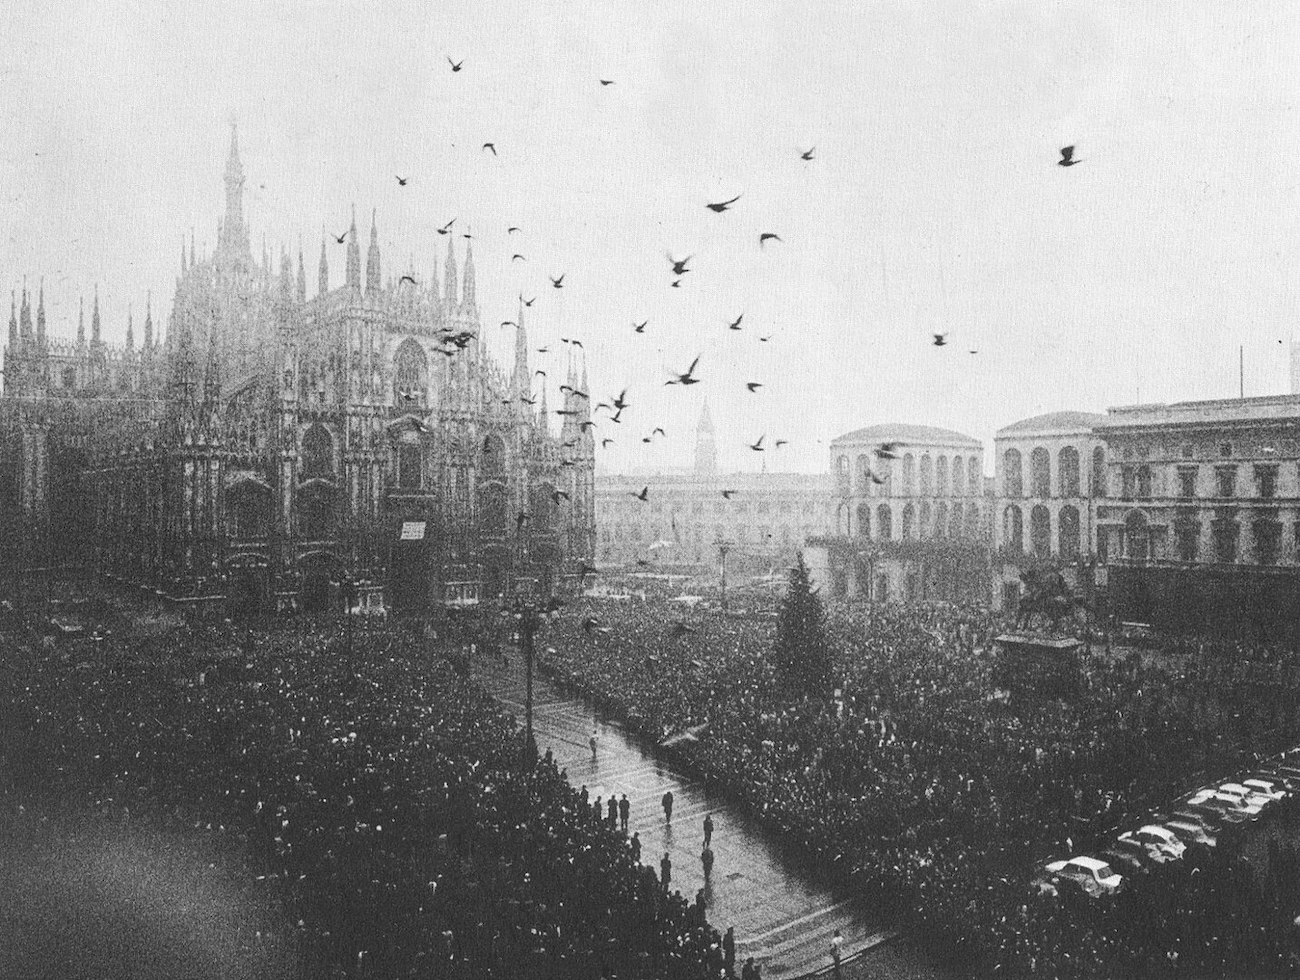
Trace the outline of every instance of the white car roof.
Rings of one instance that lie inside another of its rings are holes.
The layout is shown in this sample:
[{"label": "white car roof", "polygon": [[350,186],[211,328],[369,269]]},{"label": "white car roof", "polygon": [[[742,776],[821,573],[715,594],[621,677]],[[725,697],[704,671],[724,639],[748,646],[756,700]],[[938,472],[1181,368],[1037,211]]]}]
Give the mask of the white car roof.
[{"label": "white car roof", "polygon": [[1175,835],[1165,827],[1152,824],[1150,825],[1144,825],[1138,829],[1141,832],[1148,832],[1167,840],[1177,839]]},{"label": "white car roof", "polygon": [[1109,865],[1105,862],[1089,856],[1080,856],[1070,859],[1068,863],[1072,863],[1092,871],[1109,870]]}]

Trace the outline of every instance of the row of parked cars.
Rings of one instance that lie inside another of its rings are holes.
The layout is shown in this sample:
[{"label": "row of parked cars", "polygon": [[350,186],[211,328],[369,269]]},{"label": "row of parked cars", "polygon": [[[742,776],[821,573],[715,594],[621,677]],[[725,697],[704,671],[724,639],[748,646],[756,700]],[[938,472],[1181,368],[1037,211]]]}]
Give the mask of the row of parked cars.
[{"label": "row of parked cars", "polygon": [[1120,834],[1092,855],[1081,855],[1047,863],[1035,882],[1040,892],[1058,896],[1064,888],[1077,890],[1093,898],[1118,893],[1129,880],[1183,858],[1189,846],[1214,847],[1224,831],[1256,820],[1270,807],[1300,793],[1300,748],[1291,750],[1244,774],[1239,780],[1206,786],[1177,799],[1168,812],[1156,813],[1141,827]]}]

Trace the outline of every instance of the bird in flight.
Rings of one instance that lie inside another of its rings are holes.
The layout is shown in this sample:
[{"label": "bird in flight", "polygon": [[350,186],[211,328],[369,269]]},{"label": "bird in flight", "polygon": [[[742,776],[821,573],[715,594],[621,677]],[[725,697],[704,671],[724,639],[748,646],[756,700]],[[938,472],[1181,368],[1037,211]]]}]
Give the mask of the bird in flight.
[{"label": "bird in flight", "polygon": [[745,384],[747,388],[751,393],[756,392],[757,389],[763,386],[762,383],[756,382],[749,382]]},{"label": "bird in flight", "polygon": [[1073,144],[1060,149],[1061,158],[1058,162],[1058,166],[1067,167],[1073,166],[1082,161],[1073,158],[1075,148]]},{"label": "bird in flight", "polygon": [[547,375],[546,371],[542,369],[536,369],[534,372],[534,376],[540,375],[546,377]]},{"label": "bird in flight", "polygon": [[614,84],[614,80],[604,79],[599,79],[601,86],[606,87],[610,85]]},{"label": "bird in flight", "polygon": [[645,329],[648,324],[648,320],[642,322],[639,324],[634,323],[634,333],[644,333]]},{"label": "bird in flight", "polygon": [[628,403],[624,400],[627,393],[627,389],[623,389],[619,395],[612,403],[613,408],[621,412],[624,408],[628,407]]},{"label": "bird in flight", "polygon": [[632,492],[629,494],[644,502],[648,501],[648,484],[638,493]]},{"label": "bird in flight", "polygon": [[784,242],[776,233],[762,233],[759,237],[760,246],[763,247],[768,240],[774,240],[780,242]]},{"label": "bird in flight", "polygon": [[788,444],[788,440],[781,439],[777,439],[774,444],[777,449],[783,446]]},{"label": "bird in flight", "polygon": [[522,230],[518,227],[514,226],[510,226],[507,230],[507,234],[518,232]]},{"label": "bird in flight", "polygon": [[896,442],[885,442],[876,447],[874,453],[877,458],[893,460],[898,458],[896,451],[900,444]]},{"label": "bird in flight", "polygon": [[549,352],[549,347],[537,348],[536,352],[540,354],[544,354]]},{"label": "bird in flight", "polygon": [[732,496],[736,494],[738,491],[731,489],[725,489],[721,491],[721,494],[725,499],[730,500]]},{"label": "bird in flight", "polygon": [[759,337],[760,342],[767,342],[771,339],[771,335],[767,336],[761,337]]},{"label": "bird in flight", "polygon": [[679,260],[673,257],[670,253],[666,253],[669,261],[671,265],[673,274],[677,276],[681,276],[690,271],[687,264],[693,256],[687,256],[686,258]]},{"label": "bird in flight", "polygon": [[562,288],[562,284],[565,274],[561,274],[558,278],[554,277],[549,277],[553,287],[557,289]]},{"label": "bird in flight", "polygon": [[700,359],[698,355],[691,364],[686,372],[678,374],[671,380],[664,384],[669,385],[680,384],[684,386],[699,383],[699,379],[694,377],[693,373]]},{"label": "bird in flight", "polygon": [[440,235],[445,235],[450,233],[450,230],[456,219],[452,218],[448,223],[437,230]]},{"label": "bird in flight", "polygon": [[721,213],[729,210],[730,206],[740,199],[741,194],[729,200],[715,203],[709,203],[705,206],[710,210],[716,213]]},{"label": "bird in flight", "polygon": [[933,345],[938,347],[947,346],[946,333],[933,333]]},{"label": "bird in flight", "polygon": [[453,62],[449,55],[447,58],[453,72],[457,72],[461,71],[463,64],[463,59],[459,62]]},{"label": "bird in flight", "polygon": [[727,325],[730,330],[738,331],[741,329],[740,325],[743,319],[744,315],[743,313]]},{"label": "bird in flight", "polygon": [[418,285],[416,281],[412,276],[408,274],[403,274],[399,280],[399,284],[405,282],[409,282],[413,287]]},{"label": "bird in flight", "polygon": [[505,320],[507,321],[501,321],[501,326],[519,326],[515,321]]},{"label": "bird in flight", "polygon": [[762,444],[765,437],[765,434],[759,437],[756,443],[748,445],[750,449],[756,451],[763,451],[763,448]]},{"label": "bird in flight", "polygon": [[680,288],[681,283],[681,279],[676,279],[670,284],[672,288]]},{"label": "bird in flight", "polygon": [[400,186],[406,186],[410,178],[404,178],[400,176],[394,176]]},{"label": "bird in flight", "polygon": [[346,240],[348,232],[345,232],[341,235],[334,236],[338,244],[344,244]]},{"label": "bird in flight", "polygon": [[497,151],[493,142],[485,142],[482,146],[482,150],[491,150],[494,156],[498,156]]},{"label": "bird in flight", "polygon": [[581,341],[576,339],[571,339],[561,337],[561,342],[573,345],[575,347],[580,348],[584,347]]},{"label": "bird in flight", "polygon": [[815,146],[800,153],[800,158],[805,161],[812,161],[814,158],[814,154]]},{"label": "bird in flight", "polygon": [[605,448],[615,441],[611,438],[602,438],[601,443],[601,447]]},{"label": "bird in flight", "polygon": [[536,296],[532,299],[528,300],[523,300],[522,296],[519,296],[520,300],[525,307],[531,307],[536,300]]},{"label": "bird in flight", "polygon": [[513,253],[511,259],[513,261],[519,260],[522,261],[526,261],[526,257],[518,253]]}]

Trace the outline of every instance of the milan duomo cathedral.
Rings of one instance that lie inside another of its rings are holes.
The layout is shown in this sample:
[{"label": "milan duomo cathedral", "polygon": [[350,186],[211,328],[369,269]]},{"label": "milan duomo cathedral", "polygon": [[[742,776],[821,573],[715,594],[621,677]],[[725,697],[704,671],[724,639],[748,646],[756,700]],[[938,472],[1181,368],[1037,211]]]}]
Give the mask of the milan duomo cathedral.
[{"label": "milan duomo cathedral", "polygon": [[315,295],[309,300],[303,258],[254,262],[242,205],[243,170],[234,129],[225,174],[226,205],[214,255],[200,258],[184,248],[166,338],[156,332],[147,306],[139,346],[129,317],[124,348],[102,341],[98,293],[92,301],[88,339],[83,308],[74,341],[47,336],[43,287],[12,300],[0,411],[0,554],[8,570],[87,569],[139,586],[184,605],[233,611],[328,608],[334,603],[411,611],[576,588],[590,568],[594,549],[594,450],[586,373],[570,368],[558,437],[549,426],[544,391],[534,412],[523,308],[519,309],[513,369],[507,373],[483,350],[472,247],[467,242],[462,270],[449,240],[441,293],[435,279],[384,281],[374,219],[363,273],[355,216],[348,236],[343,284],[331,286],[326,239],[322,244]]}]

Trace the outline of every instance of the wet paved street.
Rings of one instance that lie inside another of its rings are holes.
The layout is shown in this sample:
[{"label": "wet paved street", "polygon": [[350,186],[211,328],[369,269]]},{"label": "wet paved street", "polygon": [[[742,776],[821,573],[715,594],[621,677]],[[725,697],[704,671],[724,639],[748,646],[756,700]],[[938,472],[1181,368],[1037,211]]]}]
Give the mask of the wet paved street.
[{"label": "wet paved street", "polygon": [[[844,934],[846,957],[863,953],[850,975],[889,978],[936,978],[945,974],[909,947],[889,943],[893,936],[876,914],[849,896],[819,884],[775,846],[771,835],[715,794],[662,763],[616,725],[595,721],[591,707],[537,676],[534,682],[534,729],[540,752],[549,748],[575,787],[586,786],[591,799],[627,794],[630,804],[629,833],[640,832],[643,862],[657,869],[665,849],[671,854],[673,887],[690,900],[704,886],[709,920],[720,931],[734,925],[737,943],[737,969],[752,955],[768,980],[804,975],[830,966],[829,941],[836,927]],[[474,678],[523,720],[526,682],[520,656],[512,650],[508,667],[481,655],[473,665]],[[703,819],[712,813],[714,866],[706,883],[700,858],[703,845]],[[675,795],[671,825],[665,821],[660,800],[667,789]],[[598,748],[594,762],[588,741],[594,725],[598,733]]]}]

